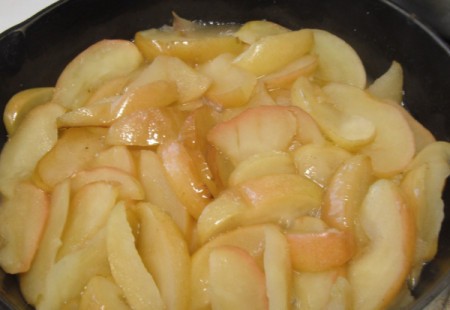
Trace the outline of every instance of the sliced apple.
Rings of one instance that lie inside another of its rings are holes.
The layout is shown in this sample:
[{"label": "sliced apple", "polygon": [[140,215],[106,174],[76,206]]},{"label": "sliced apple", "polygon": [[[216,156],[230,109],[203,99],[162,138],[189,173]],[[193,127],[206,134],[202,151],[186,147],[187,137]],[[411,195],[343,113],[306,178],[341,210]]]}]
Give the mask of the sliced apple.
[{"label": "sliced apple", "polygon": [[126,300],[132,309],[165,309],[164,301],[153,277],[146,268],[135,246],[135,239],[128,221],[124,202],[120,202],[115,206],[107,223],[106,252],[113,277],[118,286],[122,289]]},{"label": "sliced apple", "polygon": [[122,295],[122,290],[110,279],[106,277],[102,276],[93,276],[89,281],[86,286],[86,287],[81,296],[79,307],[80,310],[96,310],[107,309],[126,310],[130,309],[130,308],[124,299]]},{"label": "sliced apple", "polygon": [[211,80],[178,58],[167,56],[158,56],[128,85],[128,89],[132,90],[143,85],[153,82],[161,80],[173,82],[177,85],[179,103],[182,103],[194,100],[199,98],[204,94],[211,84]]},{"label": "sliced apple", "polygon": [[77,172],[85,168],[91,160],[95,158],[96,154],[106,147],[104,142],[106,133],[106,130],[97,128],[70,128],[62,132],[54,146],[39,162],[36,168],[36,172],[42,181],[48,188],[52,188],[58,183],[66,178],[70,177]]},{"label": "sliced apple", "polygon": [[119,194],[119,199],[126,199],[143,200],[145,196],[142,186],[136,178],[125,172],[114,168],[106,167],[101,167],[88,170],[83,170],[76,174],[71,180],[71,191],[76,192],[86,185],[91,183],[100,182],[107,182],[118,186]]},{"label": "sliced apple", "polygon": [[186,207],[188,211],[194,218],[198,218],[203,209],[212,197],[206,185],[202,182],[202,178],[197,170],[193,161],[186,149],[180,142],[175,140],[161,145],[158,149],[158,154],[160,157],[171,185],[176,191],[177,196]]},{"label": "sliced apple", "polygon": [[229,186],[235,186],[246,181],[256,178],[268,175],[284,173],[289,174],[294,174],[296,170],[293,159],[287,152],[275,151],[274,152],[260,153],[254,155],[240,162],[232,172],[229,178]]},{"label": "sliced apple", "polygon": [[71,205],[68,217],[62,238],[63,243],[58,254],[60,258],[83,247],[95,234],[105,226],[111,211],[115,205],[118,198],[118,190],[114,185],[101,180],[100,182],[89,183],[79,189],[73,196],[71,200]]},{"label": "sliced apple", "polygon": [[211,300],[211,304],[214,309],[247,309],[251,308],[260,309],[269,309],[266,293],[266,289],[264,272],[260,269],[250,254],[238,247],[226,246],[221,246],[212,250],[209,257],[209,293]]},{"label": "sliced apple", "polygon": [[260,76],[268,74],[278,70],[293,61],[303,56],[309,52],[313,46],[313,33],[307,29],[301,29],[303,30],[285,32],[267,36],[261,38],[252,44],[234,60],[234,64],[258,76]]},{"label": "sliced apple", "polygon": [[393,61],[391,65],[387,71],[382,75],[375,80],[367,89],[368,92],[378,98],[391,100],[399,104],[402,102],[403,96],[403,70],[401,64],[395,61]]},{"label": "sliced apple", "polygon": [[68,179],[56,185],[51,194],[49,212],[48,217],[43,235],[30,268],[27,272],[20,275],[20,285],[21,291],[28,303],[35,305],[45,286],[45,281],[47,274],[55,263],[58,251],[62,243],[61,238],[66,221],[70,202],[70,185]]},{"label": "sliced apple", "polygon": [[353,308],[358,309],[380,309],[389,304],[402,288],[411,267],[415,242],[413,217],[409,208],[404,201],[400,190],[392,181],[381,179],[371,185],[360,209],[359,219],[364,230],[368,237],[369,241],[366,248],[349,263],[348,277],[353,293]]},{"label": "sliced apple", "polygon": [[56,125],[56,121],[57,117],[64,113],[64,109],[56,104],[50,103],[49,104],[39,105],[29,112],[13,136],[9,138],[3,147],[0,157],[0,191],[4,196],[9,197],[13,196],[14,189],[17,183],[30,177],[38,161],[56,144],[58,137],[58,131]]},{"label": "sliced apple", "polygon": [[371,184],[375,181],[370,160],[366,155],[356,155],[349,158],[343,162],[332,177],[325,191],[323,201],[321,212],[322,219],[329,225],[340,230],[349,230],[354,231],[357,227],[357,216],[361,204]]},{"label": "sliced apple", "polygon": [[41,88],[32,88],[21,91],[15,94],[7,103],[4,110],[3,115],[3,121],[8,134],[13,135],[15,131],[18,127],[27,114],[35,107],[39,105],[44,104],[48,102],[53,98],[54,88],[50,87],[43,87]]},{"label": "sliced apple", "polygon": [[120,77],[105,81],[100,85],[96,89],[88,99],[85,104],[85,106],[93,105],[98,104],[105,102],[112,102],[116,100],[123,94],[126,89],[126,86],[135,73],[124,76],[120,76]]},{"label": "sliced apple", "polygon": [[190,256],[187,244],[183,236],[174,221],[165,213],[157,207],[148,203],[139,203],[136,208],[136,212],[139,218],[140,224],[140,233],[137,239],[136,247],[142,258],[143,263],[152,275],[159,290],[166,306],[169,309],[187,309],[189,298],[189,291],[185,288],[189,286],[190,276]]},{"label": "sliced apple", "polygon": [[177,57],[189,63],[196,64],[203,63],[214,58],[223,53],[239,54],[245,46],[242,42],[230,34],[230,30],[223,27],[211,27],[211,25],[206,26],[195,23],[194,28],[190,22],[188,29],[185,27],[182,32],[169,27],[158,29],[152,29],[136,32],[135,39],[136,44],[146,58],[152,60],[159,55],[165,55]]},{"label": "sliced apple", "polygon": [[292,104],[301,108],[310,114],[320,127],[323,132],[337,145],[350,150],[357,149],[373,141],[375,136],[375,126],[368,118],[356,114],[350,109],[343,109],[335,105],[330,103],[326,95],[319,86],[312,83],[305,77],[301,77],[296,80],[291,89],[291,96]]},{"label": "sliced apple", "polygon": [[252,21],[249,21],[242,25],[233,35],[238,38],[242,41],[248,44],[252,44],[256,42],[264,37],[288,32],[292,31],[276,23],[265,20],[256,20]]},{"label": "sliced apple", "polygon": [[285,151],[289,146],[297,130],[296,118],[286,107],[266,106],[259,107],[248,109],[237,116],[227,121],[222,122],[212,128],[207,137],[209,142],[230,158],[233,163],[236,164],[245,159],[255,154],[273,151]]},{"label": "sliced apple", "polygon": [[97,153],[94,159],[89,163],[89,168],[104,167],[109,167],[116,168],[125,172],[131,175],[135,176],[137,170],[135,161],[131,152],[126,146],[113,146],[108,148]]},{"label": "sliced apple", "polygon": [[316,78],[326,83],[329,82],[337,82],[355,86],[363,90],[366,86],[366,73],[362,61],[354,48],[341,38],[325,30],[314,29],[312,30],[314,43],[311,53],[318,55],[319,61],[318,69],[315,75]]},{"label": "sliced apple", "polygon": [[361,148],[358,152],[368,155],[372,161],[374,172],[381,177],[392,176],[401,171],[409,164],[415,152],[414,137],[408,123],[400,112],[391,106],[375,99],[359,88],[343,84],[329,84],[324,87],[324,91],[333,104],[342,109],[353,113],[371,121],[376,126],[376,134],[373,142]]},{"label": "sliced apple", "polygon": [[139,180],[140,180],[145,192],[146,200],[159,207],[170,215],[188,241],[190,241],[193,227],[193,219],[185,207],[177,197],[176,188],[172,188],[164,167],[160,159],[156,153],[148,150],[142,150],[139,155]]},{"label": "sliced apple", "polygon": [[37,251],[47,219],[49,210],[49,199],[46,193],[29,182],[21,182],[16,185],[13,196],[11,198],[3,200],[0,210],[0,221],[2,224],[0,227],[0,267],[7,272],[12,274],[25,272],[29,269]]},{"label": "sliced apple", "polygon": [[57,262],[50,270],[46,276],[45,283],[41,297],[37,300],[36,308],[41,309],[62,309],[66,304],[77,303],[77,299],[79,299],[81,294],[91,278],[95,276],[108,276],[111,274],[107,258],[106,243],[105,237],[106,233],[103,229],[96,236],[87,246],[65,257]]},{"label": "sliced apple", "polygon": [[304,110],[298,107],[294,106],[290,106],[289,111],[295,116],[297,123],[297,131],[296,135],[295,140],[301,144],[307,144],[311,143],[318,144],[324,144],[327,140],[317,123],[311,116],[311,115]]},{"label": "sliced apple", "polygon": [[308,144],[301,146],[294,151],[293,156],[296,168],[299,173],[310,179],[319,185],[324,189],[329,183],[329,181],[342,162],[351,157],[350,153],[343,149],[331,144]]},{"label": "sliced apple", "polygon": [[239,67],[235,66],[232,62],[233,58],[232,55],[226,54],[222,54],[199,68],[200,71],[212,80],[211,86],[205,94],[207,98],[219,104],[222,108],[238,107],[246,104],[252,94],[256,84],[256,76],[249,72]]},{"label": "sliced apple", "polygon": [[183,113],[177,109],[169,108],[147,108],[149,109],[139,110],[123,117],[115,121],[109,128],[106,139],[106,143],[110,145],[145,146],[154,146],[173,139],[177,137],[178,132],[184,118]]},{"label": "sliced apple", "polygon": [[76,57],[69,63],[61,74],[56,84],[53,101],[69,109],[74,109],[85,105],[91,92],[100,86],[103,82],[127,75],[137,69],[143,63],[143,58],[140,52],[132,42],[125,40],[103,40],[90,46]]}]

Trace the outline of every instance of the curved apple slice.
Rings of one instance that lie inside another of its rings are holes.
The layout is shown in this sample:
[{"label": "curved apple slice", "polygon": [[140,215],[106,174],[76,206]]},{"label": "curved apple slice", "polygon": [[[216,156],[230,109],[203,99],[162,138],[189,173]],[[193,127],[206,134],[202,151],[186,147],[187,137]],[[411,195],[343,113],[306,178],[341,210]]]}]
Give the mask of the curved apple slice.
[{"label": "curved apple slice", "polygon": [[91,183],[100,182],[105,182],[118,185],[119,194],[119,198],[126,199],[143,200],[145,196],[142,186],[136,178],[125,172],[118,169],[107,167],[101,167],[88,170],[83,170],[76,174],[71,180],[71,190],[75,192],[79,191],[84,186]]},{"label": "curved apple slice", "polygon": [[139,219],[140,227],[140,233],[137,239],[136,246],[144,264],[152,275],[164,301],[168,309],[186,309],[189,299],[189,291],[185,288],[189,286],[190,268],[190,257],[186,241],[173,220],[165,213],[155,206],[148,203],[141,203],[136,205],[136,213]]},{"label": "curved apple slice", "polygon": [[49,211],[49,199],[46,193],[29,182],[23,182],[16,185],[13,196],[8,199],[4,199],[0,208],[0,219],[2,224],[0,228],[0,265],[2,269],[11,274],[26,272],[30,267],[34,258],[39,245],[42,234],[44,231]]},{"label": "curved apple slice", "polygon": [[312,29],[314,43],[311,52],[313,54],[317,54],[319,58],[319,65],[315,76],[320,80],[326,82],[337,82],[355,86],[361,89],[364,89],[366,85],[366,74],[364,66],[359,56],[352,46],[351,46],[341,38],[327,31],[318,29]]},{"label": "curved apple slice", "polygon": [[76,57],[69,63],[61,74],[56,84],[53,101],[69,109],[75,109],[84,106],[90,95],[90,93],[106,81],[127,75],[138,68],[143,62],[143,57],[137,48],[132,42],[124,40],[103,40],[90,46]]},{"label": "curved apple slice", "polygon": [[53,98],[54,88],[50,87],[43,87],[41,88],[33,88],[24,90],[19,92],[12,97],[7,103],[4,110],[3,115],[3,121],[6,129],[9,135],[13,134],[27,114],[35,107],[39,105],[44,104],[48,102]]},{"label": "curved apple slice", "polygon": [[297,124],[296,119],[289,109],[284,107],[270,106],[263,106],[255,108],[250,108],[232,119],[220,123],[211,129],[207,137],[208,141],[230,158],[233,163],[235,164],[255,154],[273,151],[284,151],[288,148],[297,131]]},{"label": "curved apple slice", "polygon": [[248,309],[252,308],[259,309],[269,309],[268,304],[268,299],[266,295],[266,286],[264,273],[255,262],[251,255],[244,250],[237,247],[227,246],[220,246],[213,249],[209,256],[209,292],[212,308],[217,309]]},{"label": "curved apple slice", "polygon": [[238,39],[248,44],[252,44],[264,37],[289,32],[290,30],[276,23],[264,20],[256,20],[247,22],[240,27],[234,34]]},{"label": "curved apple slice", "polygon": [[405,169],[412,159],[415,152],[415,148],[414,137],[408,123],[399,111],[391,106],[375,99],[366,92],[356,87],[343,84],[329,84],[323,88],[331,103],[335,104],[339,108],[355,115],[363,117],[369,120],[375,125],[376,131],[375,139],[370,143],[362,147],[359,152],[367,155],[371,158],[374,170],[377,175],[383,177],[392,176]]},{"label": "curved apple slice", "polygon": [[12,197],[16,184],[22,180],[29,178],[32,174],[38,162],[56,143],[58,139],[58,130],[56,124],[57,117],[64,113],[64,109],[58,105],[49,102],[49,104],[39,105],[29,112],[15,133],[5,144],[0,155],[0,192],[6,197]]},{"label": "curved apple slice", "polygon": [[135,309],[165,309],[165,305],[160,292],[153,277],[146,268],[135,246],[135,240],[129,223],[127,219],[125,205],[123,202],[117,204],[112,211],[107,224],[106,245],[106,251],[112,274],[115,281],[122,290],[126,300],[131,307]]},{"label": "curved apple slice", "polygon": [[108,148],[97,153],[94,159],[88,164],[89,168],[108,167],[116,168],[125,172],[131,175],[135,176],[137,170],[132,153],[126,146],[113,146]]},{"label": "curved apple slice", "polygon": [[261,76],[275,71],[285,66],[291,62],[303,56],[310,51],[313,45],[313,34],[310,30],[302,29],[302,30],[286,32],[263,37],[251,45],[234,60],[234,64],[258,76]]},{"label": "curved apple slice", "polygon": [[112,280],[107,277],[101,276],[93,276],[89,281],[86,286],[85,290],[83,291],[79,305],[80,310],[106,309],[126,310],[130,309],[129,306],[124,299],[122,295],[122,291]]},{"label": "curved apple slice", "polygon": [[383,99],[391,100],[397,103],[397,104],[401,104],[403,96],[403,70],[401,65],[397,62],[393,61],[391,65],[387,71],[382,75],[375,80],[367,89],[368,92],[378,98]]},{"label": "curved apple slice", "polygon": [[349,263],[348,278],[352,288],[354,300],[353,305],[355,309],[379,309],[387,306],[400,291],[410,270],[413,256],[415,237],[413,217],[409,208],[404,201],[400,190],[392,181],[381,179],[371,185],[360,209],[359,219],[369,241],[364,251]]}]

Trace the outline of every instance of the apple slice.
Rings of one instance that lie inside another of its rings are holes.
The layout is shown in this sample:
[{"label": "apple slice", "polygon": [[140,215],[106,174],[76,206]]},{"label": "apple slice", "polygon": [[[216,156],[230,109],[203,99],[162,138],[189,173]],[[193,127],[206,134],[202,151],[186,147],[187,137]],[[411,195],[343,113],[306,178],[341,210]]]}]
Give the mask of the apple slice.
[{"label": "apple slice", "polygon": [[249,72],[237,66],[232,63],[233,58],[232,55],[226,54],[222,54],[201,66],[199,69],[203,74],[209,77],[212,81],[211,86],[204,96],[217,103],[224,108],[230,108],[242,106],[246,104],[252,94],[256,84],[256,76]]},{"label": "apple slice", "polygon": [[87,246],[65,257],[54,264],[46,276],[45,283],[41,297],[37,300],[36,308],[41,309],[62,309],[64,305],[76,302],[80,298],[81,294],[91,278],[95,276],[110,276],[110,269],[107,258],[106,243],[105,237],[106,235],[105,230],[101,230],[91,241]]},{"label": "apple slice", "polygon": [[297,124],[296,119],[289,109],[284,107],[270,106],[262,106],[255,108],[250,108],[232,119],[220,123],[211,129],[207,137],[208,141],[230,158],[233,163],[236,164],[245,159],[255,154],[273,151],[286,151],[295,135],[297,130]]},{"label": "apple slice", "polygon": [[364,89],[366,85],[366,74],[364,66],[359,56],[352,46],[341,38],[327,31],[318,29],[312,29],[314,44],[311,53],[318,55],[319,61],[318,69],[315,75],[316,78],[326,83],[329,82],[337,82],[355,86],[361,89]]},{"label": "apple slice", "polygon": [[255,20],[247,22],[240,27],[233,35],[240,40],[248,44],[252,44],[256,42],[264,37],[274,35],[285,33],[290,31],[289,29],[282,26],[276,23],[265,20]]},{"label": "apple slice", "polygon": [[327,84],[323,89],[329,100],[339,108],[369,120],[375,125],[376,129],[375,139],[369,144],[361,148],[358,152],[368,155],[372,161],[374,172],[379,176],[385,177],[392,176],[403,170],[410,162],[415,153],[414,137],[408,123],[403,116],[398,110],[387,104],[376,100],[366,92],[356,87],[343,84]]},{"label": "apple slice", "polygon": [[365,197],[370,186],[375,179],[373,173],[370,159],[365,155],[354,155],[343,162],[332,177],[325,191],[321,212],[322,219],[330,226],[340,230],[348,230],[353,231],[357,230],[357,216],[361,204]]},{"label": "apple slice", "polygon": [[137,69],[143,62],[143,58],[140,52],[132,42],[125,40],[103,40],[92,45],[81,53],[69,63],[61,74],[56,84],[53,101],[69,109],[74,109],[85,105],[91,92],[100,86],[103,82],[127,75]]},{"label": "apple slice", "polygon": [[49,212],[48,217],[43,235],[30,268],[27,272],[20,275],[20,285],[21,291],[28,303],[35,305],[45,286],[45,280],[49,271],[56,262],[56,257],[61,245],[61,238],[66,221],[70,202],[70,185],[68,180],[66,180],[56,185],[51,194]]},{"label": "apple slice", "polygon": [[161,159],[163,165],[168,176],[168,179],[171,185],[176,191],[177,196],[186,207],[188,211],[194,218],[198,218],[207,203],[211,201],[211,195],[207,187],[203,182],[199,172],[196,167],[190,155],[187,151],[183,144],[175,140],[161,145],[158,149],[158,154]]},{"label": "apple slice", "polygon": [[331,144],[305,144],[301,146],[294,151],[293,156],[296,169],[300,174],[310,179],[323,188],[327,187],[331,178],[342,162],[343,162],[352,156],[348,151]]},{"label": "apple slice", "polygon": [[382,75],[375,80],[367,89],[368,92],[378,98],[391,100],[397,103],[397,104],[401,104],[403,96],[403,70],[401,65],[397,62],[393,61],[391,65],[387,71]]},{"label": "apple slice", "polygon": [[89,163],[89,168],[106,167],[110,167],[118,169],[123,171],[131,175],[135,176],[137,170],[135,161],[131,152],[126,146],[112,146],[97,153],[94,159]]},{"label": "apple slice", "polygon": [[164,309],[165,305],[160,292],[153,277],[146,268],[135,246],[135,239],[128,221],[124,202],[119,202],[114,208],[108,221],[107,226],[106,246],[107,250],[106,252],[113,277],[118,286],[123,290],[124,296],[131,308],[136,309]]},{"label": "apple slice", "polygon": [[178,58],[167,56],[158,56],[146,67],[142,71],[127,87],[131,90],[152,82],[163,80],[164,81],[173,82],[177,85],[179,102],[182,103],[188,102],[199,98],[204,94],[211,84],[211,80]]},{"label": "apple slice", "polygon": [[289,153],[278,151],[274,151],[272,152],[256,154],[240,162],[233,171],[229,177],[228,184],[232,187],[249,180],[272,174],[292,174],[296,173],[296,170],[293,159]]},{"label": "apple slice", "polygon": [[31,183],[27,182],[21,182],[16,185],[13,196],[8,199],[4,199],[0,208],[0,221],[2,224],[0,227],[0,267],[7,272],[12,274],[25,272],[29,269],[34,258],[42,236],[48,216],[49,208],[49,199],[46,193]]},{"label": "apple slice", "polygon": [[259,77],[276,71],[308,53],[312,48],[314,40],[312,31],[305,29],[296,31],[292,31],[266,36],[261,38],[252,44],[234,60],[234,64],[254,74]]},{"label": "apple slice", "polygon": [[170,215],[184,236],[187,241],[190,241],[193,227],[193,219],[185,207],[177,197],[176,190],[171,185],[163,165],[157,154],[152,151],[146,150],[142,150],[139,154],[139,179],[145,192],[146,200],[159,207]]},{"label": "apple slice", "polygon": [[58,131],[56,125],[56,121],[57,117],[64,113],[64,109],[58,105],[49,102],[49,104],[39,105],[29,112],[13,136],[10,137],[3,147],[0,157],[0,192],[6,197],[12,197],[14,190],[17,183],[30,177],[38,162],[55,144],[58,138]]},{"label": "apple slice", "polygon": [[415,242],[413,217],[409,208],[404,201],[399,188],[392,181],[381,179],[371,185],[360,209],[359,219],[369,241],[365,249],[349,263],[348,278],[352,288],[354,300],[353,305],[354,309],[379,309],[387,306],[400,291],[406,279],[411,267]]},{"label": "apple slice", "polygon": [[48,102],[53,98],[54,88],[50,87],[42,87],[40,88],[32,88],[21,91],[15,94],[7,103],[4,110],[3,115],[3,121],[8,134],[10,135],[14,134],[15,130],[19,127],[21,122],[32,109],[37,106]]},{"label": "apple slice", "polygon": [[135,73],[126,76],[122,76],[105,81],[100,85],[98,87],[90,96],[86,102],[84,106],[99,104],[103,102],[111,102],[118,99],[125,91],[128,83]]},{"label": "apple slice", "polygon": [[114,185],[101,180],[100,182],[89,183],[77,190],[71,199],[71,205],[68,217],[62,238],[62,246],[58,253],[58,257],[60,258],[83,247],[97,232],[105,226],[111,211],[115,205],[118,198],[118,190]]},{"label": "apple slice", "polygon": [[93,276],[89,281],[86,286],[86,287],[81,296],[79,307],[80,310],[96,310],[107,309],[126,310],[130,309],[128,305],[122,296],[122,290],[110,279],[106,277],[102,276]]},{"label": "apple slice", "polygon": [[136,211],[140,224],[140,233],[137,239],[136,246],[144,264],[154,278],[156,284],[160,291],[163,300],[168,309],[186,309],[190,297],[188,289],[190,278],[190,256],[187,244],[183,236],[174,221],[165,213],[157,207],[148,203],[141,203],[136,206]]},{"label": "apple slice", "polygon": [[79,171],[71,180],[71,190],[75,192],[79,191],[84,186],[91,183],[100,182],[105,182],[117,185],[119,192],[119,198],[124,199],[143,200],[145,196],[142,186],[137,179],[123,171],[114,168],[106,167],[101,167],[88,170]]},{"label": "apple slice", "polygon": [[36,172],[42,182],[49,188],[53,188],[56,184],[73,175],[77,172],[87,167],[88,163],[95,158],[96,154],[106,147],[104,142],[106,133],[106,129],[96,128],[70,128],[62,132],[58,140],[54,146],[39,162],[36,168]]},{"label": "apple slice", "polygon": [[110,145],[145,146],[154,146],[173,139],[177,137],[178,132],[184,118],[184,114],[180,111],[174,108],[165,107],[167,108],[150,108],[136,111],[117,120],[110,125],[106,138],[106,143]]},{"label": "apple slice", "polygon": [[212,308],[217,309],[248,309],[252,308],[259,309],[269,309],[268,300],[266,294],[266,288],[264,272],[258,266],[250,254],[238,247],[226,246],[221,246],[213,249],[210,254],[209,259],[209,292]]},{"label": "apple slice", "polygon": [[320,87],[312,83],[306,77],[301,77],[294,82],[291,91],[291,98],[292,104],[304,110],[310,114],[320,127],[323,132],[337,145],[349,150],[356,150],[365,145],[373,141],[375,136],[375,125],[366,117],[354,114],[350,109],[345,110],[331,103]]}]

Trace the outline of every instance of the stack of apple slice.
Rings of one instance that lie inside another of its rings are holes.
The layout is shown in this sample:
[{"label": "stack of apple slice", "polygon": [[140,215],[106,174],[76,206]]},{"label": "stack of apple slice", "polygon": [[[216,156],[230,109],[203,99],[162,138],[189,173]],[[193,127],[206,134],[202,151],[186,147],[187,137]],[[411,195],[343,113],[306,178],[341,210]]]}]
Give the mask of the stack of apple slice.
[{"label": "stack of apple slice", "polygon": [[0,267],[8,273],[18,274],[23,297],[38,309],[279,309],[378,309],[400,306],[413,299],[408,289],[420,280],[421,269],[436,253],[443,212],[442,192],[450,170],[450,143],[438,141],[402,107],[403,71],[397,62],[369,86],[364,67],[356,51],[340,38],[319,28],[292,31],[269,21],[251,21],[241,26],[201,24],[174,16],[174,25],[137,32],[135,41],[105,40],[88,47],[65,68],[54,87],[25,90],[10,99],[3,116],[9,137],[0,155]]}]

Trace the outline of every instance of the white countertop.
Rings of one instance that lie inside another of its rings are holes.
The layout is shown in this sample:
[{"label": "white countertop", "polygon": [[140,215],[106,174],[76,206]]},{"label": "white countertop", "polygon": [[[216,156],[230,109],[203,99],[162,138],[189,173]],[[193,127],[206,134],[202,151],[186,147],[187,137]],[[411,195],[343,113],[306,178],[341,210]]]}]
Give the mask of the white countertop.
[{"label": "white countertop", "polygon": [[35,14],[58,0],[0,0],[0,33],[15,25],[24,21]]}]

